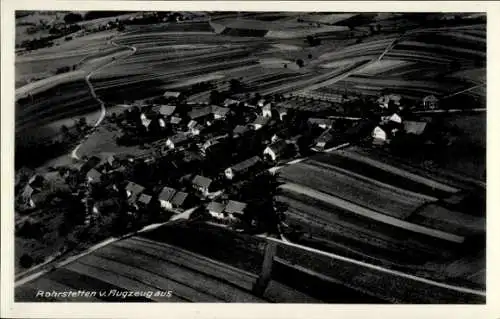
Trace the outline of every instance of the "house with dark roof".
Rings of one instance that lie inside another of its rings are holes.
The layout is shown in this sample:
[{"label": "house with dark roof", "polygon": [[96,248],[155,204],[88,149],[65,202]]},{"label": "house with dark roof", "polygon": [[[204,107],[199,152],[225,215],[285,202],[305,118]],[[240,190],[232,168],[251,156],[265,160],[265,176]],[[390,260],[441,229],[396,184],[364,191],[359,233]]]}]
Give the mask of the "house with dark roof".
[{"label": "house with dark roof", "polygon": [[240,201],[229,200],[224,210],[225,213],[227,213],[229,218],[234,219],[239,219],[244,215],[247,205],[246,203],[238,202]]},{"label": "house with dark roof", "polygon": [[317,126],[323,129],[332,128],[334,123],[334,120],[325,118],[309,118],[308,121],[309,124],[315,126]]},{"label": "house with dark roof", "polygon": [[184,133],[179,133],[177,134],[172,136],[166,139],[166,146],[171,149],[179,148],[180,147],[187,144],[189,141],[189,137]]},{"label": "house with dark roof", "polygon": [[207,196],[209,192],[210,186],[212,183],[212,179],[203,176],[197,175],[196,175],[192,182],[193,187],[197,190],[201,192],[204,196]]},{"label": "house with dark roof", "polygon": [[188,204],[189,206],[190,198],[189,194],[181,191],[180,191],[175,194],[171,201],[173,209],[174,208],[185,208]]},{"label": "house with dark roof", "polygon": [[87,182],[92,183],[100,183],[101,181],[102,174],[95,169],[93,168],[89,170],[86,175],[87,179]]},{"label": "house with dark roof", "polygon": [[128,182],[128,183],[125,188],[126,194],[129,201],[131,203],[135,202],[145,189],[144,187],[136,183],[132,182]]},{"label": "house with dark roof", "polygon": [[188,118],[191,120],[195,120],[199,123],[202,124],[209,124],[212,117],[212,107],[210,106],[205,106],[207,107],[196,108],[192,108],[194,109],[189,112],[188,113]]},{"label": "house with dark roof", "polygon": [[163,116],[166,117],[170,116],[175,112],[176,108],[176,106],[174,105],[162,105],[159,109],[158,113]]},{"label": "house with dark roof", "polygon": [[233,137],[239,137],[243,135],[249,131],[249,130],[248,126],[244,125],[237,125],[233,130]]},{"label": "house with dark roof", "polygon": [[214,106],[216,105],[212,106],[212,111],[215,120],[224,119],[225,119],[230,110],[230,109],[226,107]]},{"label": "house with dark roof", "polygon": [[318,150],[323,150],[330,146],[334,141],[334,136],[331,132],[331,129],[328,129],[319,136],[315,141],[315,149]]},{"label": "house with dark roof", "polygon": [[164,91],[163,97],[166,98],[179,98],[181,94],[180,92],[174,91],[166,91],[165,93]]},{"label": "house with dark roof", "polygon": [[258,130],[262,128],[263,126],[267,125],[270,119],[269,117],[258,116],[254,121],[254,122],[250,124],[254,130]]},{"label": "house with dark roof", "polygon": [[403,124],[405,133],[419,135],[423,134],[427,126],[427,123],[425,122],[411,121],[404,121]]},{"label": "house with dark roof", "polygon": [[236,177],[237,176],[242,176],[246,174],[256,167],[261,163],[261,159],[257,156],[254,156],[226,169],[224,172],[227,179],[232,179]]},{"label": "house with dark roof", "polygon": [[225,205],[219,202],[211,201],[206,207],[207,210],[211,216],[217,219],[224,219],[225,217],[224,213],[225,207]]},{"label": "house with dark roof", "polygon": [[159,202],[161,207],[167,209],[172,209],[172,200],[176,194],[176,190],[172,188],[168,187],[164,187],[158,197]]},{"label": "house with dark roof", "polygon": [[285,140],[279,140],[276,142],[271,144],[264,149],[263,155],[273,161],[275,161],[286,153],[288,150],[289,145],[287,144]]}]

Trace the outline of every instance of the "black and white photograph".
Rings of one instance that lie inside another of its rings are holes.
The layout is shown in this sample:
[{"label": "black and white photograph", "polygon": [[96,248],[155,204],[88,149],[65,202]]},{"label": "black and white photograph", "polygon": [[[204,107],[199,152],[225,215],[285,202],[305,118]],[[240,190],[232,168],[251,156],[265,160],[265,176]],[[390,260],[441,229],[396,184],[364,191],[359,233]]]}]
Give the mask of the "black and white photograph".
[{"label": "black and white photograph", "polygon": [[487,12],[309,11],[233,11],[128,10],[125,4],[123,10],[16,10],[14,67],[15,105],[1,105],[14,111],[12,230],[14,303],[271,303],[294,304],[486,304],[486,206],[487,38]]}]

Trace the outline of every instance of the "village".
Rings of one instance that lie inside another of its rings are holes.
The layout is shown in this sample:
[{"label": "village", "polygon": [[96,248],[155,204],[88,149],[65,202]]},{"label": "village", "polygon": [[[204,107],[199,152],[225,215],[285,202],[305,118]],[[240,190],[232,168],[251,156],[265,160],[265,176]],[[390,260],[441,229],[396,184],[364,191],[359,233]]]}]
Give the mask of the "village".
[{"label": "village", "polygon": [[[309,155],[338,148],[350,144],[362,144],[374,147],[390,147],[407,141],[436,144],[436,138],[426,133],[430,123],[403,119],[410,106],[400,103],[401,97],[391,94],[372,99],[364,114],[355,118],[339,114],[291,108],[291,102],[305,104],[318,103],[310,98],[278,95],[263,97],[257,94],[244,99],[238,94],[221,99],[221,95],[213,90],[210,103],[200,104],[187,103],[180,92],[168,91],[151,101],[131,104],[122,113],[112,113],[103,125],[119,132],[116,138],[116,144],[136,145],[145,150],[141,156],[122,154],[110,154],[105,157],[91,156],[70,167],[59,167],[44,176],[39,174],[27,175],[15,185],[22,188],[16,201],[18,216],[29,216],[29,212],[62,205],[61,202],[69,202],[70,211],[58,230],[59,235],[72,234],[75,228],[79,229],[77,236],[88,236],[88,229],[93,229],[98,238],[130,232],[149,224],[168,221],[174,216],[184,214],[187,219],[194,219],[242,232],[279,234],[280,218],[284,208],[274,200],[279,182],[277,168],[300,161]],[[24,217],[17,224],[19,229],[38,224],[33,218]],[[419,108],[434,109],[437,102],[434,97],[427,97]]]}]

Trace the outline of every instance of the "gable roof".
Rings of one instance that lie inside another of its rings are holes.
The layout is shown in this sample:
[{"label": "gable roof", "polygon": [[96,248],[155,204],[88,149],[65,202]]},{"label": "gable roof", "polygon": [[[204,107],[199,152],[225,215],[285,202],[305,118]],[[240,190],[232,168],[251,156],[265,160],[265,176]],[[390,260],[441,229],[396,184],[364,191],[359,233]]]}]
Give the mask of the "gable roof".
[{"label": "gable roof", "polygon": [[97,180],[101,178],[102,174],[95,169],[93,168],[89,170],[86,175],[89,178],[93,178],[91,179]]},{"label": "gable roof", "polygon": [[238,125],[233,129],[233,133],[236,134],[242,134],[250,130],[249,129],[246,125]]},{"label": "gable roof", "polygon": [[227,115],[227,114],[230,110],[230,109],[226,107],[222,107],[214,105],[212,107],[212,113],[218,115],[223,116]]},{"label": "gable roof", "polygon": [[138,184],[133,182],[129,182],[126,187],[125,189],[131,193],[132,193],[133,196],[136,196],[143,192],[145,189],[144,187]]},{"label": "gable roof", "polygon": [[183,133],[179,133],[167,138],[174,144],[179,144],[188,141],[188,139],[189,139],[187,135]]},{"label": "gable roof", "polygon": [[427,123],[425,122],[409,121],[405,121],[403,122],[404,126],[404,129],[406,132],[407,133],[419,135],[423,133],[427,125]]},{"label": "gable roof", "polygon": [[172,199],[172,204],[176,206],[180,206],[183,205],[186,200],[188,196],[188,194],[184,192],[178,191]]},{"label": "gable roof", "polygon": [[225,207],[225,205],[221,203],[212,201],[206,206],[207,210],[218,213],[222,213],[224,211]]},{"label": "gable roof", "polygon": [[196,175],[192,182],[195,185],[201,187],[209,187],[209,186],[212,182],[213,181],[209,178],[203,176],[197,175]]},{"label": "gable roof", "polygon": [[288,144],[284,140],[280,140],[276,142],[269,145],[268,148],[272,150],[275,153],[279,153],[283,152],[286,148]]},{"label": "gable roof", "polygon": [[188,117],[192,119],[195,119],[207,116],[211,114],[212,114],[212,108],[209,106],[205,107],[199,108],[194,109],[188,113]]},{"label": "gable roof", "polygon": [[178,124],[182,122],[182,118],[174,116],[173,115],[170,119],[170,123],[173,124]]},{"label": "gable roof", "polygon": [[160,115],[169,116],[175,112],[176,106],[174,105],[162,105],[159,110]]},{"label": "gable roof", "polygon": [[179,97],[181,93],[180,92],[172,91],[168,91],[164,92],[163,96],[166,97],[171,97],[175,98]]},{"label": "gable roof", "polygon": [[229,200],[225,208],[225,212],[232,214],[243,214],[245,209],[247,205],[248,204],[232,200]]},{"label": "gable roof", "polygon": [[244,171],[253,166],[257,164],[262,161],[261,160],[260,157],[256,156],[249,158],[231,167],[232,171],[235,172],[240,172]]},{"label": "gable roof", "polygon": [[164,187],[158,197],[159,200],[167,201],[171,201],[174,196],[176,192],[176,190],[172,188],[168,187]]},{"label": "gable roof", "polygon": [[268,123],[270,119],[268,117],[258,116],[253,123],[255,125],[262,125],[262,126],[267,124]]},{"label": "gable roof", "polygon": [[144,194],[141,194],[138,200],[140,202],[147,205],[148,204],[151,202],[152,196],[148,195],[143,193]]}]

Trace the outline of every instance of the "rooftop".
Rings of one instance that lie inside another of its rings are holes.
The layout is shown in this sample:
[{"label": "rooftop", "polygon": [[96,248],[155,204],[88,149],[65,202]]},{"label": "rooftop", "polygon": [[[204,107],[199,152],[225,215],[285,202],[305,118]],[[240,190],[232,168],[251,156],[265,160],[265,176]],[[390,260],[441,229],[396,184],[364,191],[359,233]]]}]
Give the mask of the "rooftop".
[{"label": "rooftop", "polygon": [[209,187],[209,186],[212,182],[213,181],[209,178],[202,176],[198,175],[197,174],[193,180],[193,184],[200,187]]},{"label": "rooftop", "polygon": [[225,210],[227,213],[234,214],[243,214],[245,209],[247,205],[248,204],[232,200],[229,200],[225,208]]},{"label": "rooftop", "polygon": [[167,201],[171,201],[174,196],[176,192],[176,190],[172,188],[168,187],[164,187],[158,197],[159,200]]},{"label": "rooftop", "polygon": [[172,199],[172,204],[176,206],[182,206],[186,200],[188,196],[188,194],[184,192],[178,191]]},{"label": "rooftop", "polygon": [[174,105],[162,105],[160,109],[159,108],[159,113],[165,116],[169,116],[175,112],[176,106]]},{"label": "rooftop", "polygon": [[207,206],[207,210],[212,211],[210,212],[221,213],[224,211],[225,207],[225,205],[221,203],[212,201]]},{"label": "rooftop", "polygon": [[239,171],[243,171],[255,165],[261,161],[261,160],[258,156],[254,156],[239,163],[231,167],[231,168],[234,172]]},{"label": "rooftop", "polygon": [[143,192],[145,189],[144,187],[138,184],[133,182],[129,182],[126,187],[127,188],[125,189],[131,193],[136,196]]},{"label": "rooftop", "polygon": [[195,119],[207,116],[211,114],[212,114],[212,107],[208,106],[206,107],[198,108],[194,109],[188,113],[188,117],[192,119]]},{"label": "rooftop", "polygon": [[141,194],[138,200],[140,202],[147,205],[148,204],[151,202],[152,196],[144,194]]},{"label": "rooftop", "polygon": [[265,125],[269,122],[269,118],[268,117],[258,116],[253,123],[255,125]]}]

